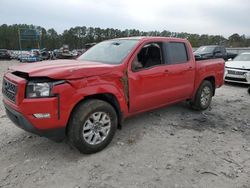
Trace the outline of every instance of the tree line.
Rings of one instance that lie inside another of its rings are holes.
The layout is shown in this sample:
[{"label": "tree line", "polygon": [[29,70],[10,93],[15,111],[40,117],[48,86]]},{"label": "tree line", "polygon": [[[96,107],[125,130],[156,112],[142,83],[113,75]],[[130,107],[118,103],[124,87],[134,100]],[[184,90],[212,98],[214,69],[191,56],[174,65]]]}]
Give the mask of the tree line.
[{"label": "tree line", "polygon": [[56,49],[60,48],[63,44],[69,45],[70,49],[81,49],[85,47],[85,44],[98,42],[109,39],[122,37],[141,36],[154,36],[173,37],[184,38],[188,39],[191,43],[193,47],[198,47],[204,45],[213,45],[218,44],[223,45],[227,47],[250,47],[250,37],[246,37],[245,35],[240,35],[236,33],[227,38],[223,37],[222,35],[192,34],[184,32],[171,32],[166,30],[162,31],[150,31],[146,32],[134,29],[128,29],[122,30],[110,28],[102,29],[104,28],[94,27],[78,26],[65,30],[62,34],[58,34],[53,28],[46,30],[45,28],[38,26],[23,24],[16,24],[10,25],[4,24],[0,26],[0,49],[9,49],[18,50],[20,49],[19,36],[19,28],[36,29],[39,31],[40,35],[39,46],[37,41],[28,40],[22,41],[22,49],[41,48],[46,48],[50,50]]}]

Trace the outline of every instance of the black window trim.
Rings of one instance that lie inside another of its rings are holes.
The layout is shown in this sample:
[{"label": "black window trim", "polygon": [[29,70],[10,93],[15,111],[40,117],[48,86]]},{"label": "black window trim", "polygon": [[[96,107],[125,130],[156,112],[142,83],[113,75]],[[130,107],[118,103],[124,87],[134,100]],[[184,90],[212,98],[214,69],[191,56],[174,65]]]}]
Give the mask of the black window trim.
[{"label": "black window trim", "polygon": [[165,56],[165,52],[163,51],[165,51],[164,46],[163,48],[165,42],[163,41],[152,41],[154,42],[150,41],[152,42],[148,42],[144,44],[143,45],[140,49],[138,53],[136,55],[135,57],[136,57],[139,52],[141,51],[143,47],[149,44],[156,43],[161,43],[160,49],[161,51],[161,57],[162,63],[160,64],[145,68],[144,67],[140,69],[136,70],[133,70],[132,65],[132,64],[135,59],[135,58],[134,58],[131,63],[131,67],[130,67],[133,73],[134,71],[135,73],[141,71],[149,70],[156,67],[165,66],[166,64]]}]

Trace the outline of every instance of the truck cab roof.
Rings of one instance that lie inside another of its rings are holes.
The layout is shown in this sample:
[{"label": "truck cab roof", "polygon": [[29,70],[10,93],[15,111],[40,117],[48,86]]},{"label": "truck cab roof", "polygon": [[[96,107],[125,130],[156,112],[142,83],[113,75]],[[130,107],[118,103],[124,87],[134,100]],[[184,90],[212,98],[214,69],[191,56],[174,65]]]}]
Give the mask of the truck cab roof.
[{"label": "truck cab roof", "polygon": [[161,41],[168,40],[174,40],[183,41],[187,41],[187,39],[178,38],[172,37],[168,37],[152,36],[136,36],[132,37],[125,37],[121,38],[109,39],[112,40],[137,40],[142,42],[144,41],[159,40],[163,40]]}]

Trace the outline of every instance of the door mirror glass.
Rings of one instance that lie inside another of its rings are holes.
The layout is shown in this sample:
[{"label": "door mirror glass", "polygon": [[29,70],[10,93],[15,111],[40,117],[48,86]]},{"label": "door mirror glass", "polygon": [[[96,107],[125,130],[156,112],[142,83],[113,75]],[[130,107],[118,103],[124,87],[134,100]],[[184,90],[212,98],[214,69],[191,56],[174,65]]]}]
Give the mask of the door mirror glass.
[{"label": "door mirror glass", "polygon": [[135,71],[142,69],[143,67],[142,63],[138,61],[138,60],[137,56],[132,63],[132,70]]}]

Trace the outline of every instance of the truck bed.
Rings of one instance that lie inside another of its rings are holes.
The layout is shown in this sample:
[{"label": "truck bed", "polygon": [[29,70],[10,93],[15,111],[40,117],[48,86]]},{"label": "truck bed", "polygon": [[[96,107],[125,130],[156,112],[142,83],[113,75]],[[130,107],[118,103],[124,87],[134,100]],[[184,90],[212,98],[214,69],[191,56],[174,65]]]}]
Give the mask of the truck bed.
[{"label": "truck bed", "polygon": [[202,78],[208,75],[214,76],[215,80],[215,86],[218,87],[222,86],[224,82],[224,71],[225,63],[224,59],[220,58],[216,59],[212,59],[202,60],[196,61],[196,80],[202,80]]}]

